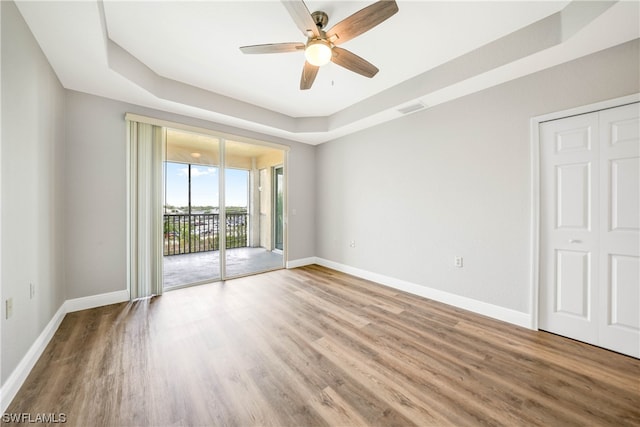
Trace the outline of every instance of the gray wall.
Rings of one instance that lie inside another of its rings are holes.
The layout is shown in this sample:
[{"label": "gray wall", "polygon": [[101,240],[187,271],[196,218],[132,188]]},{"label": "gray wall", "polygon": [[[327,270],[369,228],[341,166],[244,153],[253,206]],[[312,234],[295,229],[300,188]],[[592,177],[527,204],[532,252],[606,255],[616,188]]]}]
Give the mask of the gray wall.
[{"label": "gray wall", "polygon": [[[0,380],[3,384],[65,299],[63,262],[64,264],[64,151],[65,145],[64,124],[65,92],[13,3],[2,1],[0,5],[1,11],[2,91],[1,224],[1,283],[3,300],[13,298],[13,317],[6,319],[4,302],[2,308],[1,349],[2,355]],[[29,283],[36,286],[35,298],[30,299]]]},{"label": "gray wall", "polygon": [[68,90],[66,101],[66,130],[67,134],[66,155],[67,214],[65,227],[67,239],[66,252],[67,298],[77,298],[126,289],[126,201],[125,162],[126,154],[125,139],[126,131],[124,115],[128,112],[199,127],[282,144],[290,147],[289,158],[289,211],[296,210],[296,216],[289,215],[289,259],[293,260],[315,256],[315,147],[295,142],[274,138],[224,126],[201,120],[154,110]]},{"label": "gray wall", "polygon": [[[357,133],[319,146],[317,156],[317,256],[350,266],[523,312],[529,312],[530,278],[531,165],[529,120],[535,116],[639,92],[639,42],[631,42]],[[455,255],[464,256],[464,267],[460,270],[452,265]],[[350,240],[355,240],[356,248],[349,247]]]}]

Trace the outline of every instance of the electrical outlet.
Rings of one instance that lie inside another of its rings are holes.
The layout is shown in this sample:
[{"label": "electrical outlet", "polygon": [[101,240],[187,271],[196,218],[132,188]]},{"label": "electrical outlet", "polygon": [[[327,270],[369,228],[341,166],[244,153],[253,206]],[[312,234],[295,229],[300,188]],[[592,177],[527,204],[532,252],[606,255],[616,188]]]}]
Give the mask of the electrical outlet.
[{"label": "electrical outlet", "polygon": [[351,240],[349,245],[351,248],[355,248],[356,246],[355,240]]},{"label": "electrical outlet", "polygon": [[12,298],[10,298],[5,301],[5,307],[6,319],[9,319],[13,314],[13,303]]},{"label": "electrical outlet", "polygon": [[30,295],[29,293],[30,299],[33,299],[35,295],[35,285],[32,283],[29,284],[30,287],[29,292],[30,290]]},{"label": "electrical outlet", "polygon": [[458,268],[462,268],[463,266],[463,257],[459,256],[455,256],[454,261],[454,266]]}]

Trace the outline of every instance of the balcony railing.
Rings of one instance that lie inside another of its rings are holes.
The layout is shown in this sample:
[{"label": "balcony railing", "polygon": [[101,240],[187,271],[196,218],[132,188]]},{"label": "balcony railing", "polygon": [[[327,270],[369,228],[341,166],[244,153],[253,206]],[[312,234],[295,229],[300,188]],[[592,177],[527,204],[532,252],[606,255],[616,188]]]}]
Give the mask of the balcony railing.
[{"label": "balcony railing", "polygon": [[[219,250],[220,237],[219,232],[219,214],[165,214],[163,227],[164,233],[164,255],[176,255]],[[248,216],[245,212],[240,214],[232,213],[226,213],[226,249],[247,247],[247,228]]]}]

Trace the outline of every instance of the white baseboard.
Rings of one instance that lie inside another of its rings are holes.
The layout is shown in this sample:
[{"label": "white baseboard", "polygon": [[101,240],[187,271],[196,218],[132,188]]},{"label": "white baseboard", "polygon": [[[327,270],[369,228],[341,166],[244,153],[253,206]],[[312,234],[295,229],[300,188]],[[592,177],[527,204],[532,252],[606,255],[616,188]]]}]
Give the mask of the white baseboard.
[{"label": "white baseboard", "polygon": [[0,413],[4,413],[11,402],[14,398],[57,330],[61,323],[67,313],[123,302],[129,300],[129,292],[125,290],[85,297],[67,300],[63,303],[43,330],[31,346],[25,355],[4,383],[0,388]]},{"label": "white baseboard", "polygon": [[46,326],[42,332],[33,343],[25,355],[4,383],[0,389],[0,413],[4,413],[40,357],[61,323],[66,313],[64,309],[65,304],[63,303]]},{"label": "white baseboard", "polygon": [[531,318],[530,314],[521,312],[454,294],[376,273],[342,264],[321,258],[316,258],[316,264],[323,266],[403,291],[437,301],[506,322],[527,328],[531,328]]},{"label": "white baseboard", "polygon": [[317,258],[315,257],[307,257],[309,258],[305,258],[288,261],[286,264],[286,268],[288,269],[300,267],[317,263]]},{"label": "white baseboard", "polygon": [[128,290],[122,290],[113,292],[78,298],[67,300],[64,302],[65,312],[68,313],[88,309],[129,301],[130,298]]}]

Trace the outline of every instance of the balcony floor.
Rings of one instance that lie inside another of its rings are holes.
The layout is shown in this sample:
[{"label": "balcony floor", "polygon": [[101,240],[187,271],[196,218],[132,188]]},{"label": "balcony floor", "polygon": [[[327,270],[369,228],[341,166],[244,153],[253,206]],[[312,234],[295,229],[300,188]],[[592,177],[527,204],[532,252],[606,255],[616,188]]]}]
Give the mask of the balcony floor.
[{"label": "balcony floor", "polygon": [[[168,288],[195,283],[220,280],[219,266],[220,256],[220,251],[210,251],[190,254],[163,256],[164,287]],[[226,278],[283,268],[283,255],[263,248],[246,248],[226,249]]]}]

